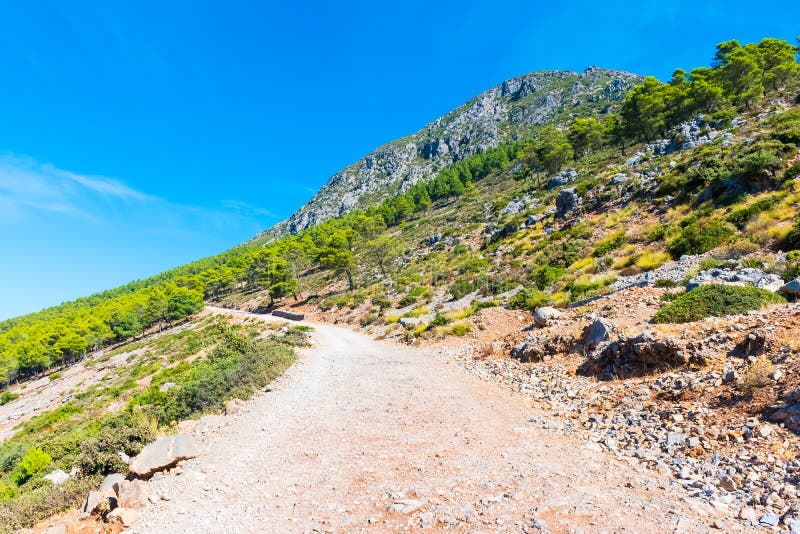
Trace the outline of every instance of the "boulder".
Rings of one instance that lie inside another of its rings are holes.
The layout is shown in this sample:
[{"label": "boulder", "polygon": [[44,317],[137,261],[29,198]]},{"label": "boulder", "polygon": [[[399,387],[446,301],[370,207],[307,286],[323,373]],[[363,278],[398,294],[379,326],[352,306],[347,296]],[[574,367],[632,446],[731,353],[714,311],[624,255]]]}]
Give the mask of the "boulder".
[{"label": "boulder", "polygon": [[195,439],[186,435],[180,434],[172,437],[162,437],[144,447],[140,453],[132,459],[129,467],[131,472],[140,477],[146,478],[152,476],[154,473],[168,469],[174,466],[180,461],[195,457],[200,454],[200,446]]},{"label": "boulder", "polygon": [[227,401],[224,405],[225,415],[233,415],[241,412],[246,403],[239,399],[234,398]]},{"label": "boulder", "polygon": [[114,473],[106,476],[100,486],[99,491],[118,496],[120,487],[125,481],[125,476],[118,473]]},{"label": "boulder", "polygon": [[780,292],[788,296],[796,298],[800,296],[800,276],[790,281],[780,288]]},{"label": "boulder", "polygon": [[94,515],[99,515],[104,516],[118,506],[118,501],[115,493],[112,490],[98,491],[90,491],[81,510],[83,516]]},{"label": "boulder", "polygon": [[556,212],[555,214],[556,218],[566,218],[578,211],[580,204],[580,198],[579,198],[575,188],[567,188],[560,191],[556,199]]},{"label": "boulder", "polygon": [[626,173],[617,173],[611,178],[610,183],[613,185],[620,185],[626,183],[630,180],[630,176]]},{"label": "boulder", "polygon": [[173,388],[177,387],[177,384],[176,384],[172,382],[165,382],[160,386],[159,390],[160,392],[164,392],[168,391]]},{"label": "boulder", "polygon": [[133,480],[126,480],[119,485],[118,494],[118,502],[119,506],[127,508],[137,508],[145,505],[149,496],[149,487],[147,483],[141,480],[135,479]]},{"label": "boulder", "polygon": [[537,309],[534,314],[534,319],[536,324],[540,326],[546,326],[552,323],[556,320],[561,317],[562,314],[557,309],[548,306],[544,306]]},{"label": "boulder", "polygon": [[571,337],[559,335],[551,338],[543,335],[535,334],[514,346],[511,352],[510,356],[523,362],[539,362],[543,360],[551,358],[557,354],[563,353],[569,351],[575,341]]},{"label": "boulder", "polygon": [[609,340],[614,329],[613,325],[607,320],[603,318],[597,318],[596,320],[585,328],[583,334],[583,344],[592,349],[605,341]]},{"label": "boulder", "polygon": [[556,174],[549,179],[547,187],[548,190],[553,189],[564,186],[572,182],[577,178],[578,174],[575,169],[567,169]]},{"label": "boulder", "polygon": [[119,524],[125,528],[129,528],[137,522],[139,518],[139,513],[135,510],[129,508],[119,507],[107,514],[106,519],[110,524]]},{"label": "boulder", "polygon": [[57,486],[65,482],[70,478],[70,475],[62,470],[58,469],[53,471],[44,477],[44,479],[49,480],[52,484]]}]

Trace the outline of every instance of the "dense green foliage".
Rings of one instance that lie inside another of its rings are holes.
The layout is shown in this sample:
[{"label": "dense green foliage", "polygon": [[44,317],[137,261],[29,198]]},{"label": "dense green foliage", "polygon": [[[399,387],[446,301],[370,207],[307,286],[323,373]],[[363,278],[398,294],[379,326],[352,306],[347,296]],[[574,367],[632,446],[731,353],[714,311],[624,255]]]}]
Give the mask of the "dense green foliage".
[{"label": "dense green foliage", "polygon": [[727,315],[741,314],[764,307],[765,305],[786,302],[783,298],[772,292],[750,286],[738,286],[713,284],[701,286],[691,291],[680,295],[657,312],[652,320],[657,323],[683,323],[695,321],[708,317],[721,317]]},{"label": "dense green foliage", "polygon": [[669,251],[675,259],[687,254],[691,255],[704,253],[720,245],[730,238],[734,232],[732,228],[724,222],[717,219],[708,219],[699,221],[687,221],[688,223],[681,228],[680,235],[669,247]]},{"label": "dense green foliage", "polygon": [[[228,325],[226,321],[206,319],[191,329],[149,340],[143,344],[138,361],[110,372],[104,381],[81,392],[70,403],[36,416],[20,426],[14,436],[0,445],[0,530],[24,527],[78,503],[104,474],[127,471],[117,452],[135,455],[159,433],[158,425],[168,428],[173,421],[220,409],[224,401],[234,396],[247,399],[256,389],[264,387],[287,368],[295,358],[293,348],[305,343],[306,336],[302,328],[296,327],[283,336],[258,337],[258,329],[251,326]],[[74,467],[79,471],[73,478],[58,487],[42,478],[53,468],[69,471]],[[136,380],[145,376],[151,376],[151,384],[142,390]],[[108,413],[111,402],[123,405],[118,413]],[[174,366],[164,367],[167,358],[181,360]],[[175,385],[161,393],[160,386],[168,381]],[[203,349],[208,349],[207,355],[200,356]]]}]

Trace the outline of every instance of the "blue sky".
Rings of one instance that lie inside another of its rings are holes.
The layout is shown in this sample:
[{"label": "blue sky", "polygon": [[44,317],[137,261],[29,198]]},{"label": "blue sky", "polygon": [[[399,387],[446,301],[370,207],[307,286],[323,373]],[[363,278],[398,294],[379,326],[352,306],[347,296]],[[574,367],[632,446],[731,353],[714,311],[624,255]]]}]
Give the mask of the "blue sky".
[{"label": "blue sky", "polygon": [[5,1],[0,9],[0,318],[12,316],[144,277],[197,258],[223,251],[282,219],[305,202],[333,173],[382,143],[414,131],[483,90],[511,76],[540,69],[582,69],[592,64],[667,77],[674,68],[707,64],[717,42],[734,38],[749,42],[769,35],[794,41],[800,31],[800,6],[795,2],[578,2],[562,3],[447,1],[304,3],[275,2]]}]

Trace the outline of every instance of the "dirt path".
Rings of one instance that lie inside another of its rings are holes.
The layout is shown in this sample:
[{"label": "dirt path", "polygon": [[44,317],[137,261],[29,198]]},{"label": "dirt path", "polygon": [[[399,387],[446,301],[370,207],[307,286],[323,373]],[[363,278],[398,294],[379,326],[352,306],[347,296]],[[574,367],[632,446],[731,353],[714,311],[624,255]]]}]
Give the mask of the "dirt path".
[{"label": "dirt path", "polygon": [[[329,325],[315,325],[314,344],[271,390],[255,399],[238,415],[219,417],[205,436],[205,454],[150,484],[167,498],[145,509],[132,532],[320,532],[397,531],[454,526],[463,532],[509,531],[598,532],[705,532],[715,520],[668,488],[668,481],[605,453],[589,449],[584,442],[528,422],[538,415],[524,399],[476,378],[441,357],[419,350],[377,342],[359,334]],[[736,531],[738,526],[724,522],[718,524],[727,532]]]}]

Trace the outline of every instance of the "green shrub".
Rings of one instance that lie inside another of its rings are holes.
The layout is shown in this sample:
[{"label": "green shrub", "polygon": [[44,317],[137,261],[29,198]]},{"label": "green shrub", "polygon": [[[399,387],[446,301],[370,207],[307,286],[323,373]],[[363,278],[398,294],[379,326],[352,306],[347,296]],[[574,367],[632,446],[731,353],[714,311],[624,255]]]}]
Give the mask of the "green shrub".
[{"label": "green shrub", "polygon": [[26,453],[12,475],[12,478],[17,485],[21,485],[28,481],[33,476],[41,471],[49,465],[52,460],[51,456],[40,449],[36,447],[31,447]]},{"label": "green shrub", "polygon": [[4,405],[20,397],[20,394],[9,391],[4,391],[0,396],[0,406]]},{"label": "green shrub", "polygon": [[796,221],[792,228],[785,238],[784,243],[784,247],[789,250],[796,249],[800,249],[800,220]]},{"label": "green shrub", "polygon": [[749,286],[737,286],[714,284],[701,286],[689,292],[681,294],[655,314],[653,321],[657,323],[682,323],[696,321],[710,316],[719,317],[745,313],[751,310],[759,309],[766,305],[786,302],[783,298],[769,291]]},{"label": "green shrub", "polygon": [[441,314],[437,314],[434,318],[429,324],[429,327],[433,328],[434,327],[443,326],[449,323],[450,319],[445,315]]},{"label": "green shrub", "polygon": [[786,266],[782,274],[782,278],[785,280],[791,280],[800,276],[800,250],[794,250],[787,253],[786,258],[787,259]]},{"label": "green shrub", "polygon": [[115,472],[125,472],[127,468],[118,455],[119,450],[130,456],[138,454],[144,446],[156,437],[156,425],[143,416],[130,413],[124,413],[107,417],[100,423],[95,436],[82,442],[80,446],[80,451],[75,464],[84,475],[105,475]]},{"label": "green shrub", "polygon": [[566,269],[561,268],[548,265],[541,266],[533,274],[533,279],[536,285],[540,290],[544,290],[550,287],[555,282],[561,278],[567,273]]},{"label": "green shrub", "polygon": [[695,221],[688,224],[682,228],[679,236],[668,248],[669,252],[674,258],[678,258],[683,255],[689,255],[700,254],[713,249],[727,241],[734,233],[733,228],[728,224],[717,219],[709,219],[702,221]]},{"label": "green shrub", "polygon": [[[257,389],[266,385],[283,372],[295,360],[295,354],[289,346],[269,340],[248,338],[231,332],[226,332],[223,341],[202,360],[191,364],[182,363],[157,375],[147,389],[132,400],[132,405],[146,406],[158,423],[164,426],[200,413],[221,409],[224,401],[232,397],[247,398]],[[178,386],[161,393],[159,386],[168,381],[175,382]]]},{"label": "green shrub", "polygon": [[449,291],[454,300],[457,300],[462,298],[476,290],[475,282],[465,279],[461,278],[455,281],[450,287]]},{"label": "green shrub", "polygon": [[471,331],[471,326],[467,323],[456,323],[449,328],[446,333],[450,335],[461,336],[465,335]]},{"label": "green shrub", "polygon": [[750,220],[756,215],[773,207],[777,199],[771,197],[758,200],[758,201],[746,207],[735,210],[728,214],[725,218],[725,220],[733,224],[739,229],[743,229]]},{"label": "green shrub", "polygon": [[660,288],[672,288],[677,286],[678,284],[674,280],[668,279],[657,279],[654,284],[655,287]]},{"label": "green shrub", "polygon": [[378,307],[382,311],[386,309],[391,308],[392,305],[388,298],[382,295],[373,297],[371,301],[373,306]]},{"label": "green shrub", "polygon": [[54,381],[56,380],[62,376],[60,372],[57,372],[50,374],[49,377],[48,377],[50,381]]},{"label": "green shrub", "polygon": [[796,109],[780,115],[773,120],[774,127],[772,134],[773,137],[785,143],[796,144],[800,144],[800,110]]},{"label": "green shrub", "polygon": [[623,245],[627,241],[625,231],[622,230],[605,238],[598,243],[594,252],[594,256],[601,257]]},{"label": "green shrub", "polygon": [[508,307],[512,309],[523,309],[531,311],[534,311],[538,308],[550,304],[551,298],[548,293],[531,288],[526,288],[519,292],[509,299],[508,303]]}]

